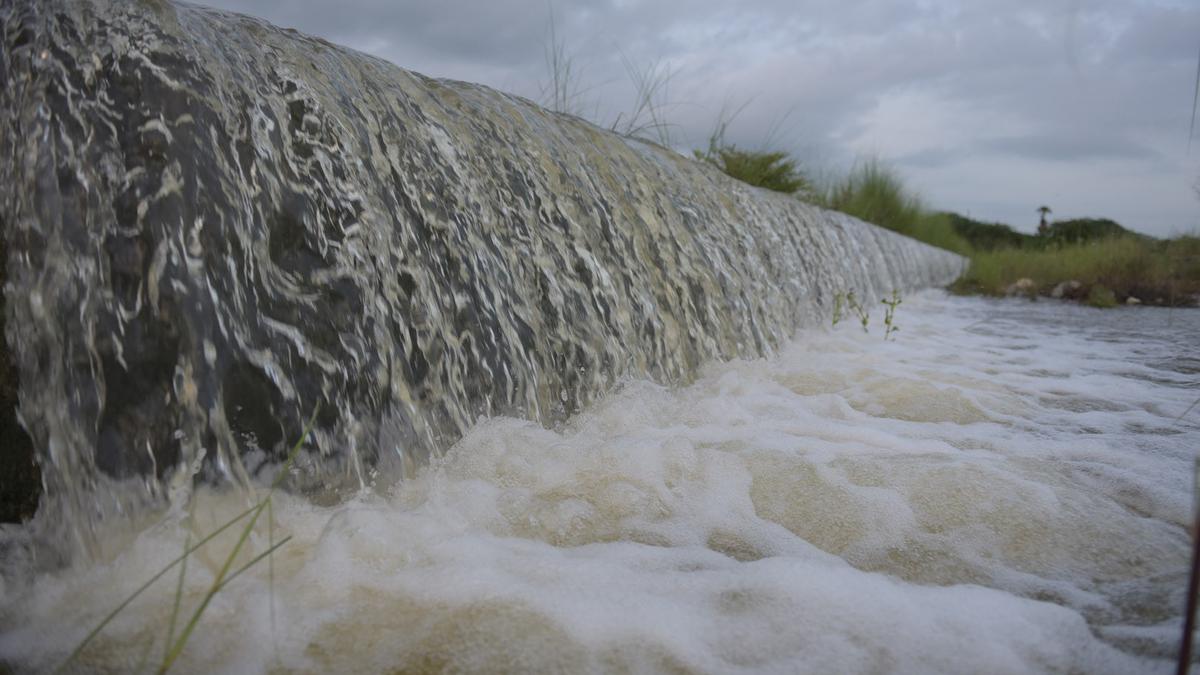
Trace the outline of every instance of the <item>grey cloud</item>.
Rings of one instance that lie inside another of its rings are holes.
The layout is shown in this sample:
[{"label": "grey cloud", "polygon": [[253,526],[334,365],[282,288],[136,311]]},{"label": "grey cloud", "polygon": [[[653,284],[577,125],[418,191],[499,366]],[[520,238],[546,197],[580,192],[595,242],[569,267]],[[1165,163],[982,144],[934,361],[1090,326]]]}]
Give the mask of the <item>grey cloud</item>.
[{"label": "grey cloud", "polygon": [[898,166],[928,169],[944,167],[951,164],[961,156],[961,151],[945,148],[931,148],[900,156],[894,160]]},{"label": "grey cloud", "polygon": [[1085,137],[1074,137],[1059,135],[1024,135],[987,139],[978,144],[980,148],[996,152],[1008,153],[1027,158],[1060,162],[1074,162],[1084,160],[1155,160],[1161,157],[1158,151],[1135,142],[1119,138],[1100,139]]}]

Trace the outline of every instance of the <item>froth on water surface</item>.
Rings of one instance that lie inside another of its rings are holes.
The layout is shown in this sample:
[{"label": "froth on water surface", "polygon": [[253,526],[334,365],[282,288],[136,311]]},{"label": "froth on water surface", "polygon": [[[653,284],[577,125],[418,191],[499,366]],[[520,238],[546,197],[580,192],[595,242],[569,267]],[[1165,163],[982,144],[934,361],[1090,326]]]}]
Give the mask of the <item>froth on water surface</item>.
[{"label": "froth on water surface", "polygon": [[[328,507],[282,493],[253,535],[245,560],[285,535],[294,538],[266,563],[255,566],[215,597],[177,665],[182,672],[838,672],[1117,673],[1170,671],[1186,578],[1191,459],[1200,424],[1175,418],[1200,394],[1193,372],[1168,366],[1193,359],[1199,316],[1141,307],[1106,312],[1060,305],[964,300],[934,294],[906,299],[899,314],[900,339],[886,343],[851,326],[805,331],[773,359],[710,364],[694,385],[673,389],[633,380],[554,430],[508,417],[485,421],[414,479]],[[245,495],[201,493],[192,501],[190,522],[176,514],[133,527],[112,525],[110,550],[101,560],[39,573],[15,555],[5,563],[0,657],[20,669],[52,668],[112,608],[195,539],[251,503]],[[121,614],[75,664],[86,670],[121,671],[158,662],[175,595],[172,573]],[[194,607],[216,574],[235,534],[189,559],[182,606]],[[23,532],[8,531],[10,552]]]}]

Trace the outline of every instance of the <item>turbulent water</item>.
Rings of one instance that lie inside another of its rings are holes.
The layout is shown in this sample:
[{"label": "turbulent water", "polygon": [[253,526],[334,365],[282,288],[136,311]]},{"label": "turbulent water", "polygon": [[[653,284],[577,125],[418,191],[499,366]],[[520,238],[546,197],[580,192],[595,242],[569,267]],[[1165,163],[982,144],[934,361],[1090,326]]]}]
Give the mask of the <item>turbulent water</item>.
[{"label": "turbulent water", "polygon": [[865,223],[738,183],[699,161],[480,86],[430,79],[353,51],[246,17],[162,0],[6,0],[0,11],[0,229],[7,251],[7,333],[22,383],[20,413],[39,453],[47,492],[42,508],[56,508],[86,544],[89,525],[199,477],[204,483],[246,483],[282,456],[315,409],[318,423],[295,487],[358,489],[381,467],[410,469],[456,440],[481,417],[505,414],[551,423],[587,406],[625,375],[672,384],[689,381],[706,360],[768,355],[796,329],[827,315],[835,294],[854,291],[863,299],[951,281],[961,270],[963,259]]},{"label": "turbulent water", "polygon": [[[1192,465],[1200,435],[1200,415],[1176,419],[1200,394],[1200,313],[1150,308],[1095,310],[1057,303],[963,299],[934,293],[905,298],[897,314],[898,338],[884,343],[877,311],[869,335],[849,324],[802,331],[773,358],[709,363],[695,383],[673,389],[634,379],[553,429],[505,416],[478,422],[443,458],[405,482],[331,506],[284,494],[275,496],[272,530],[261,523],[242,562],[285,535],[293,537],[272,559],[249,569],[215,597],[177,664],[181,672],[453,672],[1108,673],[1169,672],[1178,634],[1186,577]],[[33,671],[53,666],[111,608],[194,540],[251,503],[236,493],[203,492],[187,512],[111,528],[100,560],[36,575],[10,551],[0,603],[0,658]],[[107,628],[76,662],[85,670],[121,672],[160,662],[177,576],[170,573]],[[231,536],[189,559],[182,606],[194,608],[233,542]]]},{"label": "turbulent water", "polygon": [[[0,232],[4,244],[6,344],[20,376],[20,416],[37,451],[47,489],[34,522],[0,530],[0,666],[35,672],[55,668],[109,611],[193,543],[257,501],[314,408],[314,432],[234,561],[237,527],[203,546],[141,595],[67,666],[87,672],[155,671],[198,607],[205,610],[174,666],[182,672],[1128,672],[1169,670],[1185,584],[1196,416],[1176,420],[1198,393],[1200,314],[913,296],[909,290],[949,282],[963,259],[858,221],[736,183],[705,164],[476,85],[440,81],[250,18],[157,0],[0,0]],[[871,335],[852,319],[828,329],[835,296],[853,291],[873,309]],[[898,340],[882,341],[880,296],[901,290]],[[207,606],[204,591],[220,578],[226,584]],[[227,578],[281,541],[273,554]]]}]

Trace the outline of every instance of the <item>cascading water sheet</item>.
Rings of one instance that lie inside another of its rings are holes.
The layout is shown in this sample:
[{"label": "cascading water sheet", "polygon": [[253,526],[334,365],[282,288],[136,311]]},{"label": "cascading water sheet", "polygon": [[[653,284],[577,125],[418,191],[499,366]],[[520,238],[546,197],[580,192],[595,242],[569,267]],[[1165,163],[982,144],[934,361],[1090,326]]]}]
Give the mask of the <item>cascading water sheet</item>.
[{"label": "cascading water sheet", "polygon": [[72,523],[88,523],[185,484],[198,472],[203,483],[245,483],[281,458],[316,409],[315,450],[304,455],[294,487],[312,492],[352,491],[370,483],[374,471],[405,471],[456,440],[480,417],[503,414],[552,423],[586,406],[627,375],[685,384],[707,360],[769,354],[798,327],[826,317],[835,294],[855,291],[862,299],[952,281],[964,259],[859,221],[740,184],[702,163],[477,85],[428,79],[364,55],[247,17],[159,0],[22,0],[0,4],[0,80],[0,213],[8,256],[8,339],[22,383],[20,414],[40,455],[49,501]]}]

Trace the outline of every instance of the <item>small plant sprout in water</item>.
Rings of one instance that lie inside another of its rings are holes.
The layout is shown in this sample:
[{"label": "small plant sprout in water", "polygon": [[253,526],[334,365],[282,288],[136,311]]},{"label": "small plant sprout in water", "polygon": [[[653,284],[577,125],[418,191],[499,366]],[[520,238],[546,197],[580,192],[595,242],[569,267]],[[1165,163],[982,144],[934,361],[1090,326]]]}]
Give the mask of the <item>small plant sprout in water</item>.
[{"label": "small plant sprout in water", "polygon": [[834,304],[832,322],[834,327],[846,317],[848,310],[858,317],[864,332],[868,332],[869,320],[869,312],[863,304],[859,302],[853,290],[846,293],[837,292],[834,298]]},{"label": "small plant sprout in water", "polygon": [[850,291],[846,297],[846,304],[858,317],[864,332],[869,332],[869,310],[863,304],[859,302],[854,292]]},{"label": "small plant sprout in water", "polygon": [[895,311],[897,306],[902,303],[898,290],[893,289],[891,298],[882,300],[882,304],[886,305],[884,320],[885,328],[884,341],[888,340],[891,335],[900,329],[895,323]]},{"label": "small plant sprout in water", "polygon": [[836,327],[838,323],[842,320],[843,316],[845,300],[845,296],[842,292],[835,293],[832,321],[832,326]]}]

